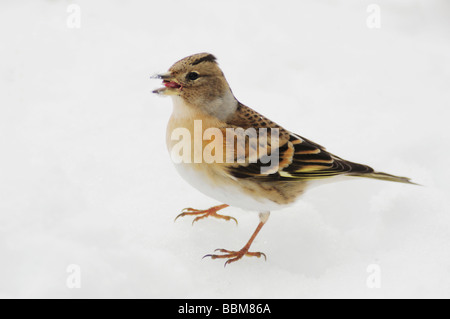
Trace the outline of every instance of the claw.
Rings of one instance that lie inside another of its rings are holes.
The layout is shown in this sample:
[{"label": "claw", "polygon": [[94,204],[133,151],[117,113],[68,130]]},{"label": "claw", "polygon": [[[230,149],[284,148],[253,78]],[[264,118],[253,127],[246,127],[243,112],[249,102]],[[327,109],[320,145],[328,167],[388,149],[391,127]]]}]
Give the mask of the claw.
[{"label": "claw", "polygon": [[261,252],[248,252],[248,249],[245,247],[239,251],[232,251],[224,249],[215,249],[214,252],[219,252],[224,254],[222,255],[212,254],[208,254],[202,257],[202,259],[209,257],[212,259],[224,258],[228,258],[229,259],[225,262],[224,267],[225,267],[229,264],[235,262],[239,260],[243,257],[245,256],[250,257],[255,257],[260,258],[262,255],[267,262],[267,258],[265,254]]},{"label": "claw", "polygon": [[192,208],[188,207],[190,208],[186,208],[182,209],[182,212],[196,212],[200,210]]},{"label": "claw", "polygon": [[192,225],[196,222],[204,218],[208,217],[212,217],[227,220],[225,221],[234,220],[237,226],[238,222],[236,218],[230,216],[222,215],[221,215],[216,212],[226,207],[228,207],[229,206],[225,204],[223,205],[215,206],[205,210],[201,210],[192,208],[184,208],[180,214],[175,217],[174,222],[180,217],[191,215],[193,216],[198,215],[192,222]]},{"label": "claw", "polygon": [[239,260],[244,256],[251,257],[255,257],[259,258],[263,256],[267,262],[267,258],[265,254],[261,252],[249,252],[249,249],[255,238],[267,220],[268,214],[264,214],[260,213],[260,222],[249,240],[245,246],[241,250],[237,251],[232,251],[225,249],[219,248],[214,251],[222,254],[221,255],[217,254],[211,254],[205,255],[202,259],[206,257],[210,257],[211,259],[224,258],[229,259],[225,262],[224,267],[231,263],[235,262]]}]

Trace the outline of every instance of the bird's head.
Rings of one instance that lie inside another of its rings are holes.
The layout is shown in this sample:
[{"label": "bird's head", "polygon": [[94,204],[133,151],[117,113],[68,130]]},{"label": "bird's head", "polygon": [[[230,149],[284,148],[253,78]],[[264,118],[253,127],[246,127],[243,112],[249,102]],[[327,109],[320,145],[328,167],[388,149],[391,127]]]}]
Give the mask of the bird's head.
[{"label": "bird's head", "polygon": [[167,73],[159,74],[153,77],[163,80],[164,87],[154,90],[153,93],[164,95],[181,97],[186,104],[199,108],[208,113],[220,117],[224,117],[231,112],[237,102],[234,97],[225,78],[223,73],[217,64],[215,56],[209,53],[199,53],[184,58],[172,65]]}]

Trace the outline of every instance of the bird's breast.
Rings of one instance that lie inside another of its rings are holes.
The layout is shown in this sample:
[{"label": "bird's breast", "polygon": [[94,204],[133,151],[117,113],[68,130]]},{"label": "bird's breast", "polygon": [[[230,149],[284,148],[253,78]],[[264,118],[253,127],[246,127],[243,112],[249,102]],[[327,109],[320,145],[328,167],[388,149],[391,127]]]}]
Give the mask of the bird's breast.
[{"label": "bird's breast", "polygon": [[[212,140],[205,137],[208,130],[224,128],[226,124],[211,116],[206,115],[185,103],[177,96],[174,100],[174,109],[167,127],[166,137],[167,147],[171,158],[178,172],[184,180],[204,194],[222,203],[248,210],[263,211],[277,210],[294,202],[295,198],[286,198],[287,189],[279,189],[278,185],[273,185],[232,177],[227,170],[231,164],[226,162],[226,154],[212,161],[204,154],[211,154],[211,152],[206,152],[216,139]],[[216,152],[225,144],[215,145]],[[226,137],[222,137],[222,143],[226,141]]]}]

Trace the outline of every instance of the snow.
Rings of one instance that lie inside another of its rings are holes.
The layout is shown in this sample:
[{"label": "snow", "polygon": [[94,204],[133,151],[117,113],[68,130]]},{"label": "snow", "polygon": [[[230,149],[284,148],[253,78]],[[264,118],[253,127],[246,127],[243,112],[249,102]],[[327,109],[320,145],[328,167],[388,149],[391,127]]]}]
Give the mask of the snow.
[{"label": "snow", "polygon": [[[446,0],[376,1],[381,11],[381,28],[367,28],[369,1],[205,1],[30,1],[1,1],[0,6],[0,259],[0,298],[96,298],[100,297],[177,298],[416,298],[450,298],[450,215],[448,165],[450,135],[448,127],[450,96],[450,4]],[[189,218],[173,220],[183,207],[207,208],[218,203],[184,183],[171,165],[165,144],[165,127],[171,112],[171,101],[150,93],[160,84],[148,76],[166,70],[172,63],[190,54],[207,51],[215,54],[237,98],[285,127],[322,145],[343,158],[371,165],[381,171],[410,177],[424,187],[369,180],[330,184],[311,190],[293,207],[273,213],[251,248],[267,253],[267,261],[249,258],[223,268],[223,261],[200,258],[217,248],[240,249],[258,224],[258,214],[230,207],[222,213],[236,217],[240,223],[204,219],[192,226]],[[68,28],[69,4],[77,4],[81,10],[80,28]],[[69,265],[80,266],[80,288],[68,288]],[[379,269],[380,288],[370,288],[371,269]]]}]

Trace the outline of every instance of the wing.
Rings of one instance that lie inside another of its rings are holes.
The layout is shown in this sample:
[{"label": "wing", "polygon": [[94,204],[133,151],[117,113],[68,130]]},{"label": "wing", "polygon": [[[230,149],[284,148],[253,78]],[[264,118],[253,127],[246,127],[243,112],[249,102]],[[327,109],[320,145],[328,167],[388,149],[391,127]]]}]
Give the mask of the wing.
[{"label": "wing", "polygon": [[[252,162],[249,160],[245,163],[238,165],[234,165],[228,168],[229,174],[235,178],[249,178],[264,181],[278,181],[282,180],[287,181],[320,179],[346,174],[356,175],[372,173],[375,170],[368,166],[347,161],[340,158],[326,151],[324,147],[297,135],[290,133],[289,140],[276,149],[271,148],[267,151],[268,155],[264,155]],[[269,168],[271,158],[278,159],[276,166]],[[275,156],[269,157],[273,154]]]},{"label": "wing", "polygon": [[[234,154],[230,155],[237,161],[228,167],[228,174],[234,178],[241,179],[249,178],[264,181],[284,181],[307,180],[332,177],[338,175],[347,174],[358,175],[371,173],[375,171],[368,166],[347,161],[327,152],[325,148],[307,139],[292,133],[266,118],[249,107],[239,104],[235,116],[227,123],[231,126],[245,129],[252,128],[257,130],[256,134],[246,138],[245,142],[262,148],[263,152],[258,152],[258,156],[251,156],[252,147],[245,145],[238,145],[234,147]],[[270,143],[270,131],[268,137],[269,143],[261,143],[262,137],[259,133],[260,128],[279,129],[278,143]],[[245,157],[244,161],[239,161],[238,148]],[[270,160],[277,159],[275,167]]]},{"label": "wing", "polygon": [[[325,148],[305,138],[290,132],[251,109],[239,103],[238,108],[232,118],[227,121],[227,125],[234,128],[257,129],[256,133],[246,135],[245,138],[231,148],[226,148],[232,152],[227,153],[227,157],[234,160],[231,165],[226,165],[226,174],[232,178],[239,179],[251,179],[257,181],[303,181],[327,178],[339,175],[359,176],[376,179],[418,185],[406,177],[397,176],[380,172],[376,172],[369,166],[348,161],[327,152]],[[267,143],[261,142],[265,138],[259,133],[259,128],[268,129],[278,129],[279,133],[276,144],[270,142],[271,135],[266,136]],[[232,141],[227,140],[227,144],[234,141],[234,137]]]}]

